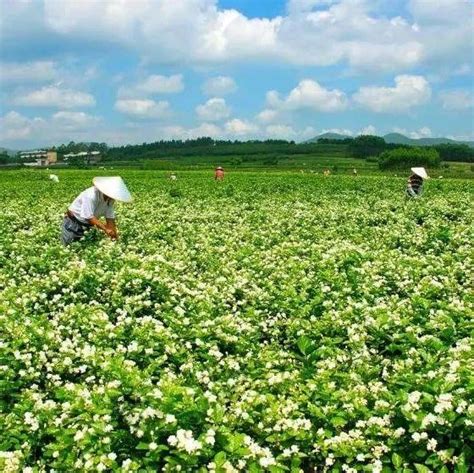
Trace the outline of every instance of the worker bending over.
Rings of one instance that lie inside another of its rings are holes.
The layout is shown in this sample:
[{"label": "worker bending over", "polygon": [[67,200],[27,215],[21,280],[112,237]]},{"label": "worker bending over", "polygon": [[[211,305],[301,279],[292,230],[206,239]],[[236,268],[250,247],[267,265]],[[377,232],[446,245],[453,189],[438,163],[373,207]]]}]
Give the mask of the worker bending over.
[{"label": "worker bending over", "polygon": [[[131,202],[132,198],[130,193],[121,177],[115,176],[113,177],[95,177],[93,180],[93,185],[79,194],[69,207],[64,217],[61,235],[61,240],[64,245],[68,245],[74,241],[82,239],[86,231],[94,227],[102,231],[112,239],[117,239],[118,237],[114,208],[114,201]],[[105,224],[99,219],[105,216]]]}]

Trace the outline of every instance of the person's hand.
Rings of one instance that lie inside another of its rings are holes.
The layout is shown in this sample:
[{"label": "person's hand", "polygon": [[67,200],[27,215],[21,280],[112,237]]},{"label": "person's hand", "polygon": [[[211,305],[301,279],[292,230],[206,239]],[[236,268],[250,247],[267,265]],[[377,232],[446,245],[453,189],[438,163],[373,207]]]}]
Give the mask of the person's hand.
[{"label": "person's hand", "polygon": [[113,229],[105,227],[105,232],[109,238],[110,237],[112,239],[116,238],[116,233]]}]

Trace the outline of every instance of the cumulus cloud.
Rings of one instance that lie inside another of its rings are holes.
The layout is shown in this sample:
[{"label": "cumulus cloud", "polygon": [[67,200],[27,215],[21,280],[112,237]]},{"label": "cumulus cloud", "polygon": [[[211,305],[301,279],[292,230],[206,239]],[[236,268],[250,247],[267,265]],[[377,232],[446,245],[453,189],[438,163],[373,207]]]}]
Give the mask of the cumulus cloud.
[{"label": "cumulus cloud", "polygon": [[181,74],[167,76],[161,75],[150,75],[143,80],[135,84],[120,87],[118,90],[118,97],[125,99],[142,99],[153,95],[162,94],[173,94],[181,92],[184,88],[183,75]]},{"label": "cumulus cloud", "polygon": [[256,117],[259,122],[264,123],[270,123],[275,121],[279,119],[279,115],[280,115],[278,111],[274,109],[267,108],[258,113]]},{"label": "cumulus cloud", "polygon": [[377,113],[389,113],[406,112],[412,108],[428,102],[431,96],[431,89],[429,83],[423,76],[407,75],[400,75],[395,77],[395,87],[386,87],[372,86],[362,87],[353,96],[354,101],[361,106]]},{"label": "cumulus cloud", "polygon": [[259,130],[258,126],[253,123],[249,121],[236,118],[230,120],[225,123],[225,130],[229,135],[237,137],[248,136],[255,136],[258,134]]},{"label": "cumulus cloud", "polygon": [[65,108],[70,109],[75,108],[90,107],[95,105],[95,99],[91,94],[70,89],[66,89],[55,86],[46,86],[38,90],[31,91],[24,94],[19,93],[14,97],[13,102],[16,105],[32,107],[42,107]]},{"label": "cumulus cloud", "polygon": [[163,118],[168,115],[170,111],[169,102],[165,101],[155,101],[151,99],[120,99],[115,102],[115,109],[120,112],[131,117],[142,119],[146,119]]},{"label": "cumulus cloud", "polygon": [[51,61],[32,61],[34,62],[16,63],[0,63],[0,81],[5,82],[12,82],[16,83],[23,82],[45,82],[53,80],[58,77],[58,73],[55,62]]},{"label": "cumulus cloud", "polygon": [[293,140],[297,138],[298,134],[292,126],[280,124],[274,124],[268,125],[265,129],[265,133],[266,137],[278,139],[282,139]]},{"label": "cumulus cloud", "polygon": [[301,81],[295,88],[291,90],[287,97],[281,99],[277,91],[269,91],[267,94],[267,102],[270,107],[281,110],[290,110],[311,109],[316,111],[329,112],[335,112],[343,110],[347,108],[348,102],[345,93],[337,89],[330,90],[323,87],[317,82],[313,80],[306,79]]},{"label": "cumulus cloud", "polygon": [[[86,2],[49,0],[44,0],[44,26],[57,34],[106,42],[113,41],[140,53],[148,61],[167,63],[171,61],[185,61],[197,63],[206,63],[255,59],[304,65],[326,65],[344,62],[357,69],[390,70],[413,67],[432,57],[440,58],[449,63],[468,57],[469,51],[465,44],[469,42],[470,35],[467,19],[470,13],[469,2],[443,0],[443,5],[455,5],[452,9],[442,7],[452,21],[440,24],[439,20],[428,21],[437,10],[437,2],[410,1],[411,17],[388,17],[379,14],[376,3],[364,1],[337,1],[295,0],[289,2],[286,15],[272,18],[249,18],[236,10],[220,8],[217,0],[182,0],[178,2],[137,0],[133,2],[104,2],[100,0],[90,0]],[[448,41],[439,47],[438,41],[440,31],[451,30]],[[464,41],[464,47],[458,48]]]},{"label": "cumulus cloud", "polygon": [[217,98],[215,97],[210,99],[204,104],[200,105],[196,107],[196,112],[200,120],[207,121],[218,121],[226,118],[230,116],[230,109],[223,98]]},{"label": "cumulus cloud", "polygon": [[168,76],[158,75],[151,75],[147,77],[144,81],[136,85],[137,90],[141,91],[148,94],[169,93],[175,93],[180,92],[184,89],[183,78],[182,74],[175,75]]},{"label": "cumulus cloud", "polygon": [[160,129],[160,136],[165,139],[191,139],[201,137],[222,138],[224,134],[223,130],[218,126],[214,124],[210,123],[203,123],[196,127],[187,128],[180,126],[165,126]]},{"label": "cumulus cloud", "polygon": [[402,134],[409,137],[413,139],[427,138],[431,138],[433,135],[431,130],[429,127],[425,126],[426,127],[421,127],[420,129],[413,131],[409,131],[403,128],[397,128],[399,127],[392,128],[394,132]]},{"label": "cumulus cloud", "polygon": [[453,90],[440,91],[438,96],[441,101],[443,109],[448,110],[467,110],[474,107],[474,96],[470,91],[461,89]]},{"label": "cumulus cloud", "polygon": [[52,115],[52,120],[55,124],[55,126],[60,126],[65,129],[76,130],[81,130],[89,128],[93,126],[97,125],[100,120],[97,116],[91,115],[84,112],[59,111]]},{"label": "cumulus cloud", "polygon": [[30,140],[41,140],[44,144],[47,140],[51,141],[66,141],[78,137],[82,138],[88,134],[95,133],[95,128],[100,122],[100,118],[83,112],[59,111],[47,118],[41,117],[30,118],[15,111],[10,111],[0,119],[0,140],[7,142],[11,141],[22,142],[27,142]]},{"label": "cumulus cloud", "polygon": [[[28,138],[31,134],[35,124],[34,121],[22,115],[15,111],[9,111],[7,114],[0,118],[0,136],[2,141],[17,140],[22,140]],[[38,125],[43,122],[36,121]]]},{"label": "cumulus cloud", "polygon": [[226,76],[218,76],[209,79],[203,84],[202,89],[204,94],[216,97],[220,97],[234,92],[237,90],[237,86],[233,78]]},{"label": "cumulus cloud", "polygon": [[368,126],[362,129],[358,132],[358,135],[375,135],[377,134],[376,129],[373,125],[368,125]]}]

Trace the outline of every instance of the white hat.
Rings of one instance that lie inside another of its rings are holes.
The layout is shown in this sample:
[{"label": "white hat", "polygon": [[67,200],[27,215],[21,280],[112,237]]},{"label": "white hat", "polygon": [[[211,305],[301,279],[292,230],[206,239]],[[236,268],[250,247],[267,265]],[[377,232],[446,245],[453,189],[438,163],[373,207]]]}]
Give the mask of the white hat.
[{"label": "white hat", "polygon": [[424,167],[415,167],[411,168],[411,170],[413,173],[424,179],[428,179],[429,177]]},{"label": "white hat", "polygon": [[118,176],[114,176],[110,177],[93,177],[93,183],[96,188],[106,196],[118,201],[127,202],[132,202],[132,197],[125,184],[122,178]]}]

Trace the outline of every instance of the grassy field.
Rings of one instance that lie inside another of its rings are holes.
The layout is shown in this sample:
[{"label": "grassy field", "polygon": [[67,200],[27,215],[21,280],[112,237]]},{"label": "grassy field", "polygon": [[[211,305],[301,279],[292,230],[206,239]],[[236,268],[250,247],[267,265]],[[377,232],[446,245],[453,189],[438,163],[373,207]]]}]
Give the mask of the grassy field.
[{"label": "grassy field", "polygon": [[[123,168],[140,170],[161,171],[187,171],[192,170],[196,171],[211,170],[217,166],[224,166],[227,171],[238,172],[251,171],[284,172],[288,171],[314,173],[321,173],[328,168],[332,174],[352,175],[353,169],[357,170],[358,174],[395,176],[408,175],[409,170],[401,171],[380,171],[376,162],[367,160],[344,157],[333,155],[299,155],[285,156],[262,155],[257,157],[233,156],[201,156],[170,158],[162,158],[150,160],[113,161],[104,161],[97,166],[116,169]],[[431,177],[448,177],[466,179],[474,179],[474,164],[460,162],[449,162],[436,169],[429,169]],[[277,161],[272,163],[272,159]]]},{"label": "grassy field", "polygon": [[404,196],[406,177],[305,173],[280,170],[228,173],[224,182],[214,182],[211,168],[201,171],[179,171],[176,183],[167,179],[168,171],[119,170],[134,196],[133,204],[117,204],[120,239],[112,243],[93,231],[84,240],[64,249],[59,243],[59,228],[65,208],[96,174],[110,171],[58,170],[59,184],[49,180],[47,170],[0,171],[0,471],[105,471],[296,472],[467,472],[472,450],[474,416],[472,374],[473,253],[472,208],[473,186],[470,180],[444,178],[427,181],[423,198],[409,202]]}]

